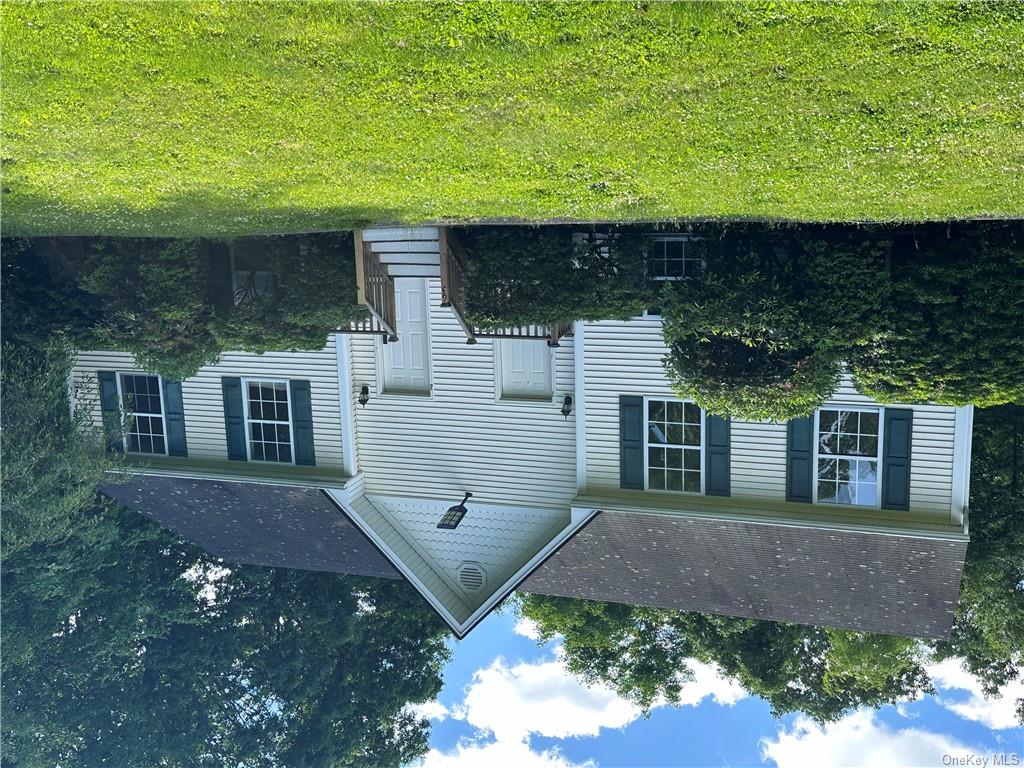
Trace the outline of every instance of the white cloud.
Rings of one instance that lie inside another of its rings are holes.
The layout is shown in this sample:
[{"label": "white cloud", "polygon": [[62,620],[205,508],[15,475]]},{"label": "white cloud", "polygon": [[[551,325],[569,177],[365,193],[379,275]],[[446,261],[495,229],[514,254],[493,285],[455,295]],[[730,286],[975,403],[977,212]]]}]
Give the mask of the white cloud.
[{"label": "white cloud", "polygon": [[[941,705],[963,718],[980,723],[992,729],[1008,729],[1020,727],[1015,713],[1016,701],[1024,696],[1024,679],[1018,679],[1006,685],[1000,690],[998,695],[990,698],[985,697],[980,683],[977,678],[965,670],[958,659],[947,659],[940,663],[929,665],[927,670],[938,692],[936,699]],[[960,695],[955,699],[943,696],[943,692],[954,691],[965,691],[970,695],[965,699]]]},{"label": "white cloud", "polygon": [[[476,671],[462,703],[449,709],[435,703],[419,706],[425,717],[435,712],[465,721],[477,729],[477,737],[461,742],[449,751],[431,750],[422,763],[424,768],[506,768],[582,768],[595,765],[592,761],[573,763],[556,750],[534,751],[529,744],[533,736],[564,738],[597,736],[603,728],[623,729],[642,715],[640,709],[605,685],[587,685],[567,670],[561,648],[554,647],[554,658],[511,665],[499,657],[487,667]],[[695,677],[682,688],[681,705],[696,706],[708,697],[723,705],[731,705],[747,695],[739,685],[724,678],[716,666],[691,662]]]},{"label": "white cloud", "polygon": [[556,750],[533,751],[527,743],[523,742],[500,742],[483,743],[460,743],[453,751],[430,750],[421,763],[422,768],[479,768],[484,765],[490,768],[596,768],[596,764],[591,760],[581,763],[569,761]]},{"label": "white cloud", "polygon": [[540,637],[539,626],[534,620],[524,617],[520,617],[514,626],[513,630],[515,634],[525,637],[534,641],[538,641]]},{"label": "white cloud", "polygon": [[680,705],[698,706],[705,698],[710,696],[717,704],[731,706],[748,695],[741,684],[724,676],[716,665],[690,660],[689,665],[693,673],[693,679],[683,685],[680,697]]},{"label": "white cloud", "polygon": [[437,700],[416,704],[408,705],[405,710],[416,716],[429,720],[436,720],[440,721],[445,719],[451,714],[447,708]]},{"label": "white cloud", "polygon": [[878,721],[872,711],[857,711],[835,722],[820,726],[805,717],[797,718],[791,730],[781,730],[774,739],[761,739],[762,759],[773,761],[779,768],[818,768],[866,766],[939,766],[949,763],[942,759],[947,756],[962,758],[983,754],[981,750],[970,748],[947,735],[914,728],[894,729]]},{"label": "white cloud", "polygon": [[558,738],[577,736],[596,736],[601,728],[622,728],[641,716],[639,708],[619,696],[610,688],[600,685],[588,686],[570,673],[561,659],[509,666],[499,657],[489,667],[476,672],[467,692],[463,706],[466,720],[481,731],[492,733],[498,742],[523,742],[532,734]]}]

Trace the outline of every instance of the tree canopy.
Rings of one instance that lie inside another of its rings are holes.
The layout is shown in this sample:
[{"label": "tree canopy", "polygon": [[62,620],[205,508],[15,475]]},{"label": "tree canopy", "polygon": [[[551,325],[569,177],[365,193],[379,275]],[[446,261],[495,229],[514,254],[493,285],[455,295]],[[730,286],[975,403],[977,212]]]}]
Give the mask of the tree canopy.
[{"label": "tree canopy", "polygon": [[988,222],[922,227],[897,239],[893,257],[891,310],[881,332],[867,342],[855,346],[850,358],[857,386],[865,394],[882,402],[935,402],[947,404],[988,406],[1024,401],[1024,224]]},{"label": "tree canopy", "polygon": [[406,703],[432,700],[441,686],[440,673],[447,655],[443,625],[404,582],[221,563],[138,514],[113,507],[96,510],[57,545],[39,543],[4,557],[3,741],[5,766],[175,766],[398,766],[426,751],[427,723],[406,713]]},{"label": "tree canopy", "polygon": [[834,392],[841,372],[841,362],[855,344],[871,340],[887,312],[886,238],[858,231],[817,228],[767,230],[763,227],[736,226],[701,229],[704,273],[666,284],[660,302],[667,354],[664,359],[665,370],[677,394],[714,413],[741,418],[783,420],[809,414]]}]

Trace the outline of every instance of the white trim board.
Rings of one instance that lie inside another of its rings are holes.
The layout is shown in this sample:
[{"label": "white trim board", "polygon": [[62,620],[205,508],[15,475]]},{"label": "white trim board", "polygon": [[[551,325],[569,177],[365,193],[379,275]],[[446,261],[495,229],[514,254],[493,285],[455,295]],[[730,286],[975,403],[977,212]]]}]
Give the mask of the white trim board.
[{"label": "white trim board", "polygon": [[352,375],[351,357],[348,334],[334,333],[339,395],[339,404],[342,447],[342,471],[354,477],[358,472],[357,442],[355,433],[354,394]]},{"label": "white trim board", "polygon": [[[598,512],[570,513],[570,521],[515,572],[491,592],[464,620],[460,621],[397,554],[357,511],[349,499],[335,489],[323,489],[335,503],[384,555],[389,561],[435,610],[448,625],[457,638],[461,639],[493,610],[546,559]],[[373,503],[364,497],[365,503]]]},{"label": "white trim board", "polygon": [[576,469],[577,493],[586,491],[587,481],[586,407],[585,364],[585,323],[577,320],[574,324],[573,342],[574,364],[574,412],[576,428]]}]

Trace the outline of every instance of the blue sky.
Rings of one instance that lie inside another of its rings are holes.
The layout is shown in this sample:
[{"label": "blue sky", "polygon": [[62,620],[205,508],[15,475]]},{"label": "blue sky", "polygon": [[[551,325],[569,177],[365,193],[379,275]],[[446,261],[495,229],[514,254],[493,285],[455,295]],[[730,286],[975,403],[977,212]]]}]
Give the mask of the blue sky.
[{"label": "blue sky", "polygon": [[585,685],[565,670],[557,640],[538,647],[530,626],[517,617],[512,605],[490,616],[462,642],[452,641],[453,653],[438,700],[417,709],[432,720],[431,751],[421,763],[424,768],[561,768],[631,766],[780,766],[942,766],[944,757],[975,760],[960,766],[993,765],[992,754],[1017,754],[1024,768],[1024,730],[1014,724],[1013,701],[1024,694],[1024,683],[1017,682],[997,699],[984,699],[975,680],[952,661],[930,668],[937,695],[872,712],[857,711],[822,729],[797,714],[774,720],[766,703],[745,693],[711,666],[695,666],[695,680],[685,687],[682,707],[657,707],[647,719],[605,687]]}]

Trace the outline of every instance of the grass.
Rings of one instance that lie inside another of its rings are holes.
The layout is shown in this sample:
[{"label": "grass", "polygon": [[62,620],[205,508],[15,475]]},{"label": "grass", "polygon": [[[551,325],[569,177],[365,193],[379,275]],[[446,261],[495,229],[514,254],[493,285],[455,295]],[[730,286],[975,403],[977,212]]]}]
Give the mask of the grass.
[{"label": "grass", "polygon": [[3,8],[3,227],[6,234],[76,234],[215,235],[336,229],[373,222],[536,220],[784,219],[809,221],[906,220],[1022,216],[1024,207],[1024,7],[1019,4],[637,4],[138,4],[6,3]]}]

